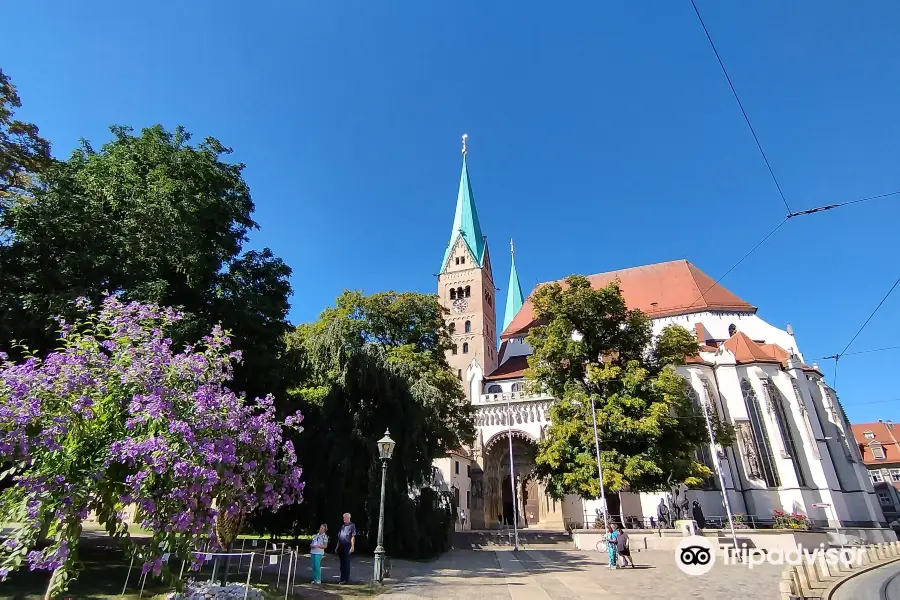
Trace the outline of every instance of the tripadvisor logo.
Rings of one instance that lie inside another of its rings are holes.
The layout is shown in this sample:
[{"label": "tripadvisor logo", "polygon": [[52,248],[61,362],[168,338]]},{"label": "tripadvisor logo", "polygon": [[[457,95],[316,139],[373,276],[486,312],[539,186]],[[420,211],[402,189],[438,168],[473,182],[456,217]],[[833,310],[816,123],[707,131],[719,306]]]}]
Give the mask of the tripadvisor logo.
[{"label": "tripadvisor logo", "polygon": [[[775,549],[766,551],[758,548],[749,548],[745,542],[738,553],[723,552],[723,565],[744,565],[751,569],[762,564],[798,566],[804,564],[826,563],[835,566],[844,565],[862,565],[865,549],[861,547],[833,548],[826,549],[824,543],[811,550],[799,546],[791,550]],[[691,576],[703,575],[709,572],[716,562],[716,549],[727,550],[731,548],[724,546],[715,547],[707,538],[700,536],[691,536],[685,538],[679,543],[675,553],[676,566],[683,572]]]}]

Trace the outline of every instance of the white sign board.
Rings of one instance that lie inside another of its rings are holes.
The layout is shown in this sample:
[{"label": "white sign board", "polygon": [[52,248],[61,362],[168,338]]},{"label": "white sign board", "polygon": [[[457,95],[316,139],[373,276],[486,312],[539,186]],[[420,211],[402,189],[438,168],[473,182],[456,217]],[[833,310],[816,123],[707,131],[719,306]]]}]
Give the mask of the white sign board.
[{"label": "white sign board", "polygon": [[831,504],[825,503],[814,503],[813,502],[812,507],[817,508],[827,508],[831,507]]}]

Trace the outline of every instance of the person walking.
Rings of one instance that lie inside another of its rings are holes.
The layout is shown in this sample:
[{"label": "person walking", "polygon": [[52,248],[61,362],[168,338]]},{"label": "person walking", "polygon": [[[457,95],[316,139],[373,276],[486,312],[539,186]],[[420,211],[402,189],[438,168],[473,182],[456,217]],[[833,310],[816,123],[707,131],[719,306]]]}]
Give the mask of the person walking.
[{"label": "person walking", "polygon": [[623,563],[622,566],[630,566],[634,569],[634,563],[632,559],[631,560],[629,538],[621,523],[618,527],[618,534],[616,540],[616,551],[618,556],[621,557]]},{"label": "person walking", "polygon": [[345,584],[350,582],[350,556],[355,550],[355,538],[357,534],[356,526],[351,521],[351,517],[350,513],[343,513],[343,524],[339,532],[336,549],[340,560],[340,577],[339,584]]},{"label": "person walking", "polygon": [[312,571],[313,575],[312,584],[321,584],[321,565],[325,550],[328,544],[327,525],[323,523],[320,526],[317,534],[313,536],[310,546],[310,553],[312,565]]},{"label": "person walking", "polygon": [[617,554],[617,544],[618,532],[614,529],[612,525],[607,525],[606,529],[606,533],[604,537],[606,543],[608,556],[608,569],[618,569]]}]

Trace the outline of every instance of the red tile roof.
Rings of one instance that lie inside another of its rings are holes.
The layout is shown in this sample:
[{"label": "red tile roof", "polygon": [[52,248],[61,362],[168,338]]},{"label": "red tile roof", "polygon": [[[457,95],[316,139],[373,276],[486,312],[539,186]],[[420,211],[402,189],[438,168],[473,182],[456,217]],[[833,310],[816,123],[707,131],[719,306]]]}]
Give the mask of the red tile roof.
[{"label": "red tile roof", "polygon": [[[896,426],[889,432],[887,427],[884,423],[878,422],[873,423],[853,424],[851,428],[855,439],[858,444],[865,446],[865,451],[862,453],[865,465],[883,465],[891,463],[895,464],[900,463],[900,451],[889,433],[893,433],[894,438],[900,441],[900,426]],[[875,459],[872,454],[868,449],[871,442],[880,442],[885,453],[885,460]],[[871,431],[876,436],[872,439],[866,439],[864,434],[867,430]]]},{"label": "red tile roof", "polygon": [[[588,276],[593,289],[599,289],[618,279],[625,301],[630,308],[640,309],[651,317],[660,317],[714,310],[755,313],[757,309],[720,285],[688,261],[684,259]],[[532,293],[501,336],[504,339],[524,335],[535,322],[534,310],[531,300]],[[562,280],[556,282],[565,285]]]},{"label": "red tile roof", "polygon": [[524,372],[528,367],[527,356],[512,356],[485,378],[486,381],[505,379],[519,378],[524,376]]},{"label": "red tile roof", "polygon": [[758,344],[752,340],[742,332],[738,331],[737,333],[723,343],[723,346],[735,355],[737,363],[750,363],[757,362],[780,363],[781,361],[773,354],[768,353]]}]

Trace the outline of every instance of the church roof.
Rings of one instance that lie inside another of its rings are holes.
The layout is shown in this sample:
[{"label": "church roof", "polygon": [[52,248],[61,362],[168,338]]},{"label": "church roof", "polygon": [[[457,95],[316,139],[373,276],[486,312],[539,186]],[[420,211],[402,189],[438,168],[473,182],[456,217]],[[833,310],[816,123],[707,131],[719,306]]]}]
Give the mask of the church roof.
[{"label": "church roof", "polygon": [[[737,363],[772,362],[780,363],[781,362],[774,351],[770,353],[742,332],[738,331],[730,338],[723,343],[723,346],[735,355]],[[777,347],[783,352],[783,348]]]},{"label": "church roof", "polygon": [[524,298],[515,264],[514,253],[511,239],[510,245],[511,253],[511,266],[505,311],[504,315],[503,328],[505,330],[522,307],[524,302]]},{"label": "church roof", "polygon": [[511,357],[504,362],[496,369],[492,373],[485,377],[486,381],[509,379],[524,377],[524,371],[528,368],[527,355],[518,355]]},{"label": "church roof", "polygon": [[483,266],[485,242],[479,222],[467,168],[466,156],[464,152],[455,215],[450,237],[441,266],[441,271],[445,268],[458,238],[461,236],[479,267]]},{"label": "church roof", "polygon": [[[618,278],[625,301],[630,308],[641,310],[653,318],[708,311],[712,310],[755,313],[757,309],[720,285],[687,260],[677,260],[593,275],[587,277],[594,289],[602,288]],[[522,307],[500,335],[504,339],[524,335],[536,321],[530,295]],[[565,285],[561,279],[560,284]]]}]

